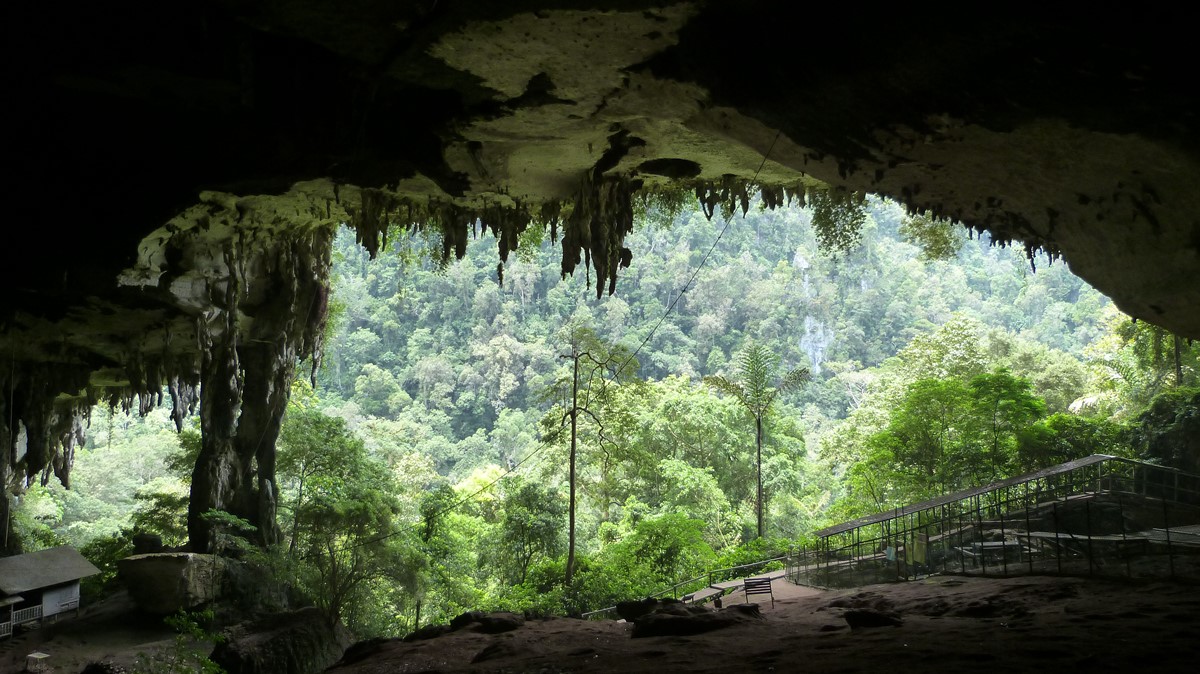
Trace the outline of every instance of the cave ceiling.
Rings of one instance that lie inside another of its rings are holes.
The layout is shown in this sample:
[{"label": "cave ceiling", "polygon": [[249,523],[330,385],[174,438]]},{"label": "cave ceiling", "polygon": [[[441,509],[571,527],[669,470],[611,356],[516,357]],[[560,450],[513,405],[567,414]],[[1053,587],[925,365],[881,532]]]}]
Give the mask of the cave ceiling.
[{"label": "cave ceiling", "polygon": [[150,404],[165,384],[181,391],[176,407],[189,408],[212,344],[229,338],[265,344],[302,331],[281,354],[305,357],[318,350],[329,239],[337,223],[351,223],[372,250],[390,222],[442,227],[452,254],[477,218],[511,244],[528,222],[555,227],[564,245],[564,269],[590,262],[600,283],[617,273],[631,197],[673,184],[727,202],[743,191],[798,195],[816,188],[880,194],[1011,241],[1053,252],[1132,316],[1200,338],[1200,168],[1190,22],[1180,10],[969,13],[897,7],[837,15],[806,13],[790,2],[534,1],[227,1],[9,6],[8,251],[0,344],[7,370],[9,460],[49,469],[66,425],[42,420],[47,447],[33,447],[34,425],[15,421],[104,398]]}]

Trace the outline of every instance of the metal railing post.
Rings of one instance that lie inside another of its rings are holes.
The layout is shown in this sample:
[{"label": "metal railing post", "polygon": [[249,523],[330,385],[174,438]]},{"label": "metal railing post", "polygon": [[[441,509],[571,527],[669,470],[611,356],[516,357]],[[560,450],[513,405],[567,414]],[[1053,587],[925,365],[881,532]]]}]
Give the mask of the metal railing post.
[{"label": "metal railing post", "polygon": [[1130,559],[1131,555],[1129,550],[1124,516],[1122,495],[1117,494],[1119,511],[1119,516],[1121,524],[1122,544],[1122,555],[1124,558],[1128,578],[1133,578]]},{"label": "metal railing post", "polygon": [[999,509],[998,512],[1000,524],[1001,542],[1002,574],[1006,576],[1008,575],[1007,566],[1007,543],[1005,530],[1003,509]]},{"label": "metal railing post", "polygon": [[1057,501],[1052,502],[1052,516],[1054,525],[1055,547],[1055,552],[1058,574],[1062,575],[1062,547],[1060,542],[1059,533],[1060,528],[1057,510]]},{"label": "metal railing post", "polygon": [[978,530],[978,538],[980,543],[978,559],[980,564],[983,575],[987,576],[987,569],[986,556],[984,553],[985,547],[983,544],[985,541],[985,537],[982,518],[982,510],[981,501],[977,495],[975,499],[976,511],[976,519]]},{"label": "metal railing post", "polygon": [[941,530],[939,530],[941,546],[941,554],[943,565],[943,573],[948,573],[948,558],[949,556],[947,548],[946,530],[948,517],[946,504],[941,505]]},{"label": "metal railing post", "polygon": [[1163,505],[1164,523],[1164,531],[1166,536],[1168,561],[1170,577],[1175,578],[1175,572],[1173,560],[1173,553],[1167,500],[1164,498],[1162,501]]},{"label": "metal railing post", "polygon": [[[1027,503],[1024,511],[1026,527],[1025,531],[1028,550],[1026,557],[1028,565],[1029,574],[1034,574],[1033,557],[1033,548],[1031,532],[1031,526],[1029,514],[1030,509],[1030,505]],[[1017,544],[1020,544],[1019,539]]]},{"label": "metal railing post", "polygon": [[1090,500],[1085,501],[1085,529],[1087,540],[1087,550],[1089,569],[1089,575],[1094,575],[1094,558],[1091,533],[1090,518]]}]

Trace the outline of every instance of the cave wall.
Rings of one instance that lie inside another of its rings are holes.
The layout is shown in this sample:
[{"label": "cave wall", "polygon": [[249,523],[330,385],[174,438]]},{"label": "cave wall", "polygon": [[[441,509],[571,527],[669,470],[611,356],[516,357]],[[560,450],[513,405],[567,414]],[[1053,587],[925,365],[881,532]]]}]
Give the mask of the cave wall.
[{"label": "cave wall", "polygon": [[883,194],[1017,244],[1048,250],[1133,316],[1200,338],[1200,202],[1196,103],[1186,74],[1192,25],[1184,8],[973,13],[897,6],[830,20],[778,0],[573,2],[568,0],[307,2],[202,2],[8,7],[12,105],[8,210],[15,231],[0,310],[0,482],[10,495],[52,475],[69,484],[70,462],[91,404],[106,403],[141,411],[162,402],[164,386],[178,420],[200,403],[205,451],[195,475],[201,495],[192,508],[223,507],[261,524],[259,538],[271,540],[274,439],[295,362],[317,356],[327,288],[328,242],[337,223],[352,223],[365,247],[378,252],[391,225],[438,228],[447,257],[460,253],[479,226],[498,233],[501,262],[526,226],[546,227],[563,246],[563,273],[585,265],[596,272],[598,293],[616,289],[634,200],[663,189],[692,190],[703,204],[739,209],[755,194],[776,207],[816,190]]},{"label": "cave wall", "polygon": [[656,187],[681,180],[719,181],[728,176],[775,186],[800,183],[879,193],[1056,254],[1129,313],[1190,337],[1200,337],[1195,274],[1200,268],[1200,226],[1192,187],[1200,173],[1195,98],[1188,89],[1190,21],[1181,7],[1112,12],[1098,10],[955,12],[908,7],[878,8],[833,23],[778,0],[572,2],[568,0],[312,2],[123,3],[112,8],[20,8],[8,48],[13,58],[14,133],[11,219],[32,231],[64,232],[51,259],[25,255],[11,261],[11,290],[0,303],[4,310],[48,314],[85,301],[133,263],[138,244],[150,231],[196,203],[203,189],[239,195],[285,195],[296,183],[318,179],[380,191],[432,211],[540,213],[545,204],[573,201],[589,174]]},{"label": "cave wall", "polygon": [[32,338],[48,321],[24,313],[6,327],[8,366],[0,377],[0,476],[6,497],[19,496],[34,482],[46,483],[54,475],[68,488],[74,448],[81,442],[91,407],[99,403],[141,414],[162,403],[165,388],[177,426],[199,407],[203,448],[193,475],[188,531],[197,549],[210,548],[212,529],[199,515],[212,508],[227,510],[257,525],[261,542],[275,540],[274,447],[297,363],[307,361],[315,369],[325,328],[332,243],[336,223],[348,217],[327,184],[299,186],[284,197],[240,197],[219,193],[204,193],[199,204],[176,216],[141,242],[135,262],[114,280],[128,296],[139,298],[136,311],[95,299],[54,324],[54,345]]}]

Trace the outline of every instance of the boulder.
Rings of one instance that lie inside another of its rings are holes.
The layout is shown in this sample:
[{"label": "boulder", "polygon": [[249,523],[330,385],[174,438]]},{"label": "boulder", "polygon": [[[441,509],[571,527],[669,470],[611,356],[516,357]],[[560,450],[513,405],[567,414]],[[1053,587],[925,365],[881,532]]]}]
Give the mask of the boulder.
[{"label": "boulder", "polygon": [[127,674],[127,669],[115,663],[106,661],[88,663],[79,674]]},{"label": "boulder", "polygon": [[239,624],[225,630],[225,641],[215,647],[209,658],[230,674],[313,674],[323,671],[341,658],[352,642],[349,632],[339,624],[331,626],[324,612],[314,607],[270,615],[260,619]]},{"label": "boulder", "polygon": [[480,611],[470,611],[461,614],[452,619],[449,626],[451,630],[456,631],[480,621],[485,614]]},{"label": "boulder", "polygon": [[616,606],[616,611],[621,618],[627,621],[632,622],[641,617],[656,612],[673,612],[678,615],[686,615],[688,612],[683,602],[677,599],[669,598],[656,599],[648,597],[644,599],[620,602]]},{"label": "boulder", "polygon": [[474,664],[500,658],[521,656],[522,654],[515,646],[508,642],[499,641],[488,645],[472,658],[471,663]]},{"label": "boulder", "polygon": [[616,606],[616,611],[620,618],[631,622],[638,618],[651,613],[657,609],[659,605],[658,600],[653,598],[644,598],[646,599],[619,602]]},{"label": "boulder", "polygon": [[525,621],[525,617],[509,612],[501,612],[487,613],[479,611],[469,611],[459,615],[452,619],[449,625],[441,624],[424,626],[405,636],[402,640],[408,642],[432,639],[475,625],[475,631],[487,634],[496,634],[514,630],[522,626]]},{"label": "boulder", "polygon": [[735,625],[758,622],[764,620],[757,604],[740,604],[714,611],[703,607],[685,607],[682,613],[676,608],[672,606],[641,617],[634,621],[633,638],[639,638],[655,636],[684,636],[698,634]]},{"label": "boulder", "polygon": [[218,599],[223,594],[224,578],[228,561],[215,555],[179,552],[136,555],[118,561],[118,577],[137,606],[142,610],[151,614],[168,615],[181,610],[190,610]]},{"label": "boulder", "polygon": [[843,615],[843,617],[852,630],[877,627],[899,627],[903,622],[900,616],[894,613],[864,608],[847,610]]},{"label": "boulder", "polygon": [[165,548],[161,536],[149,533],[139,532],[132,535],[133,554],[137,555],[159,553],[164,552]]},{"label": "boulder", "polygon": [[478,631],[483,633],[492,634],[500,633],[514,630],[524,625],[524,617],[510,612],[497,612],[483,615],[479,619],[479,624]]},{"label": "boulder", "polygon": [[386,645],[400,640],[395,638],[385,637],[374,637],[354,644],[347,648],[339,660],[335,663],[334,667],[349,665],[356,663],[378,654],[382,651]]},{"label": "boulder", "polygon": [[450,632],[451,628],[446,625],[432,624],[421,627],[402,638],[404,642],[418,641],[431,639],[439,637]]}]

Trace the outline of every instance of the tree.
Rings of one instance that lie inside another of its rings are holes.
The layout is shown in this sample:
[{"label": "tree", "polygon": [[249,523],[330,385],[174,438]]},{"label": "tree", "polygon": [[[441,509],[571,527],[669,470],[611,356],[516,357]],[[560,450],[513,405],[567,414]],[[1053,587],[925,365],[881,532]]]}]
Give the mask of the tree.
[{"label": "tree", "polygon": [[1086,417],[1069,414],[1058,413],[1030,425],[1018,437],[1017,453],[1018,467],[1021,472],[1029,472],[1095,454],[1128,455],[1132,453],[1129,447],[1129,431],[1124,425],[1107,419]]},{"label": "tree", "polygon": [[726,496],[720,489],[712,467],[697,467],[677,459],[665,459],[658,464],[658,469],[667,487],[664,502],[665,508],[678,513],[695,516],[705,523],[706,540],[715,546],[722,548],[735,542],[740,532],[731,530],[727,522],[730,518],[730,505]]},{"label": "tree", "polygon": [[1192,473],[1200,472],[1200,387],[1176,387],[1157,396],[1137,419],[1131,443],[1141,457]]},{"label": "tree", "polygon": [[364,414],[379,417],[393,417],[405,406],[411,402],[411,397],[403,391],[399,383],[390,372],[370,362],[362,365],[362,373],[354,382],[354,400],[358,402]]},{"label": "tree", "polygon": [[597,444],[602,447],[612,444],[606,434],[603,419],[605,407],[611,403],[616,386],[621,381],[629,380],[638,367],[637,359],[623,347],[606,344],[588,327],[572,323],[563,329],[571,351],[559,357],[571,360],[571,376],[569,381],[561,378],[551,390],[551,395],[557,395],[563,401],[542,420],[544,439],[548,442],[558,441],[565,429],[569,428],[569,489],[568,556],[565,571],[565,584],[570,587],[575,565],[576,537],[576,501],[577,491],[576,470],[580,419],[585,418],[594,428]]},{"label": "tree", "polygon": [[863,223],[868,217],[864,206],[865,194],[828,189],[810,192],[807,196],[813,209],[812,226],[821,250],[832,255],[847,255],[861,243]]},{"label": "tree", "polygon": [[908,386],[902,400],[893,410],[887,428],[869,438],[868,444],[876,458],[889,455],[893,456],[899,470],[910,486],[909,497],[923,498],[959,487],[970,462],[965,452],[966,442],[965,434],[970,425],[971,413],[970,391],[957,379],[921,379]]},{"label": "tree", "polygon": [[975,422],[977,426],[976,437],[991,469],[990,475],[981,474],[976,463],[977,482],[1005,478],[1017,465],[1017,436],[1030,425],[1045,415],[1046,408],[1045,403],[1030,392],[1031,385],[1028,381],[1012,376],[1007,370],[998,370],[990,374],[984,374],[974,377],[969,384]]},{"label": "tree", "polygon": [[956,258],[966,238],[963,228],[952,220],[939,218],[927,210],[907,215],[902,221],[898,232],[902,239],[919,247],[921,251],[920,257],[927,262],[952,260]]},{"label": "tree", "polygon": [[383,578],[406,578],[403,544],[394,519],[399,510],[394,476],[384,463],[368,455],[364,443],[347,429],[344,421],[293,402],[284,423],[277,466],[283,492],[280,498],[290,519],[289,554],[299,561],[298,582],[334,623],[344,618],[353,632],[365,607],[364,600],[371,584]]},{"label": "tree", "polygon": [[1165,330],[1142,321],[1135,321],[1111,307],[1106,313],[1107,333],[1089,349],[1090,363],[1097,376],[1100,391],[1092,400],[1103,410],[1123,419],[1134,417],[1143,412],[1159,394],[1171,387],[1194,386],[1200,367],[1200,342],[1186,342]]},{"label": "tree", "polygon": [[943,379],[954,378],[965,381],[978,374],[985,373],[989,358],[983,347],[985,340],[985,327],[978,321],[963,315],[954,315],[934,332],[917,336],[897,354],[906,375],[912,381],[929,378]]},{"label": "tree", "polygon": [[516,482],[504,495],[502,504],[503,512],[501,523],[501,544],[506,554],[513,562],[515,570],[511,580],[518,585],[525,582],[530,566],[538,556],[550,558],[560,553],[561,547],[562,518],[566,511],[559,493],[533,482]]},{"label": "tree", "polygon": [[366,454],[360,442],[356,443],[347,430],[344,420],[326,415],[318,409],[292,404],[281,433],[277,467],[282,485],[291,497],[291,532],[288,552],[293,555],[299,543],[303,520],[313,499],[320,495],[314,491],[328,486],[330,479],[342,472],[343,468],[361,459]]},{"label": "tree", "polygon": [[669,513],[641,520],[635,527],[631,535],[614,547],[613,554],[627,556],[638,564],[648,568],[662,582],[673,582],[705,570],[715,559],[715,554],[703,537],[704,522],[681,513]]},{"label": "tree", "polygon": [[779,357],[763,345],[751,342],[743,350],[739,357],[737,379],[733,380],[715,374],[704,378],[706,384],[718,391],[734,397],[754,419],[756,435],[757,494],[756,499],[757,525],[757,536],[762,538],[764,531],[763,486],[762,469],[763,422],[770,412],[779,394],[797,389],[811,378],[808,368],[798,368],[788,371],[772,386],[770,382],[779,364]]}]

